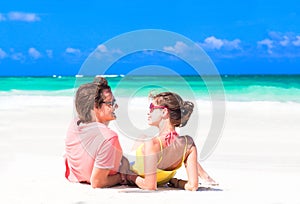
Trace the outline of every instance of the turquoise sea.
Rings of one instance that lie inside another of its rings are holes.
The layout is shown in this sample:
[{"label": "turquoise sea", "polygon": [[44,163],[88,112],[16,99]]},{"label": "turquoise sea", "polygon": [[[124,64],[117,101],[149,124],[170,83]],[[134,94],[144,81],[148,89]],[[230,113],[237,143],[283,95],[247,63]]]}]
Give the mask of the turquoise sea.
[{"label": "turquoise sea", "polygon": [[[291,102],[300,103],[300,75],[245,75],[239,76],[231,75],[227,76],[225,75],[220,77],[210,76],[205,77],[193,76],[185,76],[181,77],[171,76],[106,76],[115,94],[115,97],[120,97],[139,96],[146,97],[150,91],[157,90],[171,90],[179,93],[184,97],[194,97],[201,100],[209,100],[212,94],[224,94],[226,101],[268,101]],[[87,83],[93,81],[93,77],[73,77],[56,76],[52,77],[0,77],[0,101],[9,96],[73,96],[76,89],[80,84]]]}]

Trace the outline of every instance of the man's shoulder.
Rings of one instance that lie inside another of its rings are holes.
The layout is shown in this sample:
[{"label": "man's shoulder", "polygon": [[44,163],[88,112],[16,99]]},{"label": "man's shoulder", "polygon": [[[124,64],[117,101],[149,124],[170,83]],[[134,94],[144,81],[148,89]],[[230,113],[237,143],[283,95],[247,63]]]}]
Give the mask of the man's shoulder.
[{"label": "man's shoulder", "polygon": [[118,136],[117,133],[105,125],[101,123],[97,123],[97,126],[101,132],[104,138],[109,139],[113,138]]}]

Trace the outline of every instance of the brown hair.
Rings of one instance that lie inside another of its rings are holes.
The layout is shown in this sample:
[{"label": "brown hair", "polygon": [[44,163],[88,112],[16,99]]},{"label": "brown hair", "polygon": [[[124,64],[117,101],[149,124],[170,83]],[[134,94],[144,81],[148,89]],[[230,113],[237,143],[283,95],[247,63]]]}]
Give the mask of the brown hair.
[{"label": "brown hair", "polygon": [[76,93],[75,100],[75,105],[76,109],[79,119],[78,124],[81,122],[86,123],[93,122],[93,118],[91,114],[91,110],[93,110],[95,103],[96,98],[101,87],[107,87],[110,89],[105,78],[101,77],[96,77],[93,83],[89,83],[81,85],[78,89]]},{"label": "brown hair", "polygon": [[103,94],[104,89],[105,90],[109,90],[107,91],[111,92],[111,89],[106,79],[102,77],[99,77],[98,85],[94,99],[94,106],[97,108],[101,108],[103,101],[104,103],[105,98]]},{"label": "brown hair", "polygon": [[193,111],[194,105],[192,102],[188,101],[183,101],[183,100],[178,94],[170,92],[163,92],[156,95],[150,95],[150,98],[154,98],[153,99],[157,104],[158,105],[167,107],[169,111],[171,124],[172,124],[176,127],[182,127],[186,125]]}]

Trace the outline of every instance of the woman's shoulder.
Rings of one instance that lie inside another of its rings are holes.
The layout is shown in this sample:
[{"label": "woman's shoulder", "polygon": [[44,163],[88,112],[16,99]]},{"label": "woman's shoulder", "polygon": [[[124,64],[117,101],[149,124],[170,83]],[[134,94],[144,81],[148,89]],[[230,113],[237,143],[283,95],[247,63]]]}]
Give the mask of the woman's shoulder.
[{"label": "woman's shoulder", "polygon": [[191,136],[187,135],[181,135],[183,136],[178,136],[174,142],[174,145],[177,146],[185,146],[187,145],[189,149],[190,147],[195,145],[194,140]]},{"label": "woman's shoulder", "polygon": [[161,151],[161,141],[159,137],[155,137],[149,140],[144,142],[145,149],[146,147],[147,149],[152,151],[157,152]]},{"label": "woman's shoulder", "polygon": [[183,141],[194,142],[194,140],[191,136],[187,135],[180,135],[182,136],[178,136],[177,138],[179,141]]}]

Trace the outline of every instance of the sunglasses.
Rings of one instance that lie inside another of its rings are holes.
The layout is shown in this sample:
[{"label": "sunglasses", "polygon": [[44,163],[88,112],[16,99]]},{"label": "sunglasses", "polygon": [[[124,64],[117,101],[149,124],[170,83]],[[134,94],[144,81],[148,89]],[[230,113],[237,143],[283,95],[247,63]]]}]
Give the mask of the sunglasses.
[{"label": "sunglasses", "polygon": [[150,112],[151,113],[152,113],[154,109],[160,109],[169,108],[165,106],[156,106],[152,103],[150,103],[150,108],[149,106]]},{"label": "sunglasses", "polygon": [[118,108],[118,103],[117,105],[116,100],[114,100],[110,102],[102,102],[102,103],[107,105],[113,108]]}]

